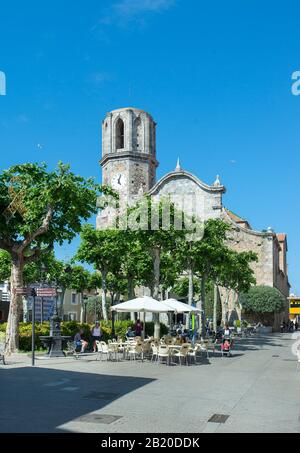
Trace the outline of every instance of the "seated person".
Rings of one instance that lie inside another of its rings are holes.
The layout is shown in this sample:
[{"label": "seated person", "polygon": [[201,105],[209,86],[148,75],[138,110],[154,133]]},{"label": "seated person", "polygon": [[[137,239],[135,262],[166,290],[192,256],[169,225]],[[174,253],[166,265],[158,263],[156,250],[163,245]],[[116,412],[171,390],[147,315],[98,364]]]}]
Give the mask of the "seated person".
[{"label": "seated person", "polygon": [[223,342],[222,346],[222,350],[225,351],[225,352],[230,350],[230,341],[229,339],[225,339]]},{"label": "seated person", "polygon": [[131,329],[133,328],[129,327],[128,328],[126,332],[126,334],[125,334],[127,339],[130,338],[136,337],[135,336],[135,332]]},{"label": "seated person", "polygon": [[81,329],[79,329],[74,338],[75,348],[75,350],[79,348],[81,353],[84,353],[88,345],[88,342],[84,339],[83,338],[83,330]]},{"label": "seated person", "polygon": [[229,325],[227,324],[225,324],[224,331],[224,336],[230,336],[231,332],[230,333]]},{"label": "seated person", "polygon": [[180,336],[182,343],[187,343],[188,341],[189,335],[187,329],[184,329],[183,333]]},{"label": "seated person", "polygon": [[181,322],[178,323],[178,324],[174,326],[175,332],[176,330],[177,335],[181,335],[182,334],[183,326]]}]

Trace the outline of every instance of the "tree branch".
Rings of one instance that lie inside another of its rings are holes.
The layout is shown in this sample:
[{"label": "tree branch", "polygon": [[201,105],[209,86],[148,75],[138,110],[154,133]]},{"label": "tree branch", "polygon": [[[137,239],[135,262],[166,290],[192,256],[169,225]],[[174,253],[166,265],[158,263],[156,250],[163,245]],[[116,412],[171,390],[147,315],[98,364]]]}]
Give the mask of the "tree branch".
[{"label": "tree branch", "polygon": [[26,264],[28,263],[37,261],[42,254],[53,251],[53,242],[46,247],[47,248],[41,249],[38,247],[37,247],[31,250],[34,252],[31,256],[25,257],[24,258],[24,263]]},{"label": "tree branch", "polygon": [[52,206],[48,206],[47,214],[46,215],[43,220],[41,227],[40,227],[33,233],[29,235],[23,240],[21,244],[18,248],[18,252],[22,252],[39,236],[47,232],[49,228],[51,220],[53,216],[54,209]]},{"label": "tree branch", "polygon": [[11,255],[12,249],[13,247],[4,239],[0,239],[0,249],[4,250],[10,253]]}]

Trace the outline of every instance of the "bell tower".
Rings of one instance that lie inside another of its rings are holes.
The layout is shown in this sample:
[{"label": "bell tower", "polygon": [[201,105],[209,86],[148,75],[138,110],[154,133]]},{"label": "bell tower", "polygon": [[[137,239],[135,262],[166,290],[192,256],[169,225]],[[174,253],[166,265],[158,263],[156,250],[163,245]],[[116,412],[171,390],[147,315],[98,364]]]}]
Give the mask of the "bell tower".
[{"label": "bell tower", "polygon": [[158,165],[156,158],[156,124],[150,114],[142,110],[134,108],[122,108],[108,113],[102,123],[102,158],[100,162],[102,169],[102,183],[111,186],[114,190],[118,191],[121,198],[128,203],[134,202],[142,193],[145,193],[153,187],[156,181],[156,169]]}]

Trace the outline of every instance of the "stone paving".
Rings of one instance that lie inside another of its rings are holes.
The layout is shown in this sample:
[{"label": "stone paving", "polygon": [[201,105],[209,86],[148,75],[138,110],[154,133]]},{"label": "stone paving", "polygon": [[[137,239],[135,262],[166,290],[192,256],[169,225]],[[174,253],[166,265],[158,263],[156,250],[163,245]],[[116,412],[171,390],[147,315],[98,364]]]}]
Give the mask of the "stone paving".
[{"label": "stone paving", "polygon": [[[145,362],[101,362],[85,358],[80,360],[67,359],[38,360],[35,368],[30,367],[30,358],[23,354],[12,356],[5,367],[0,364],[0,380],[2,392],[0,410],[0,432],[71,432],[126,433],[144,432],[149,433],[254,432],[280,432],[293,433],[300,432],[300,375],[297,371],[297,361],[290,348],[294,342],[290,334],[274,334],[267,336],[238,340],[232,358],[221,357],[219,353],[207,359],[203,356],[197,366],[169,366]],[[215,414],[229,415],[225,423],[212,423],[207,421]]]}]

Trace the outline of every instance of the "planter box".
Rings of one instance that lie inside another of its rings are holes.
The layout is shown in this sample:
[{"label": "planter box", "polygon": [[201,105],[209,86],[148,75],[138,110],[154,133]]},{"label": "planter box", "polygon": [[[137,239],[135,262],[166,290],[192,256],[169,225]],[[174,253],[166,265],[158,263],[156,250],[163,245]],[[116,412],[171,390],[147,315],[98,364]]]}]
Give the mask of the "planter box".
[{"label": "planter box", "polygon": [[263,327],[259,327],[258,332],[261,334],[268,334],[272,333],[273,329],[271,326],[261,326]]}]

